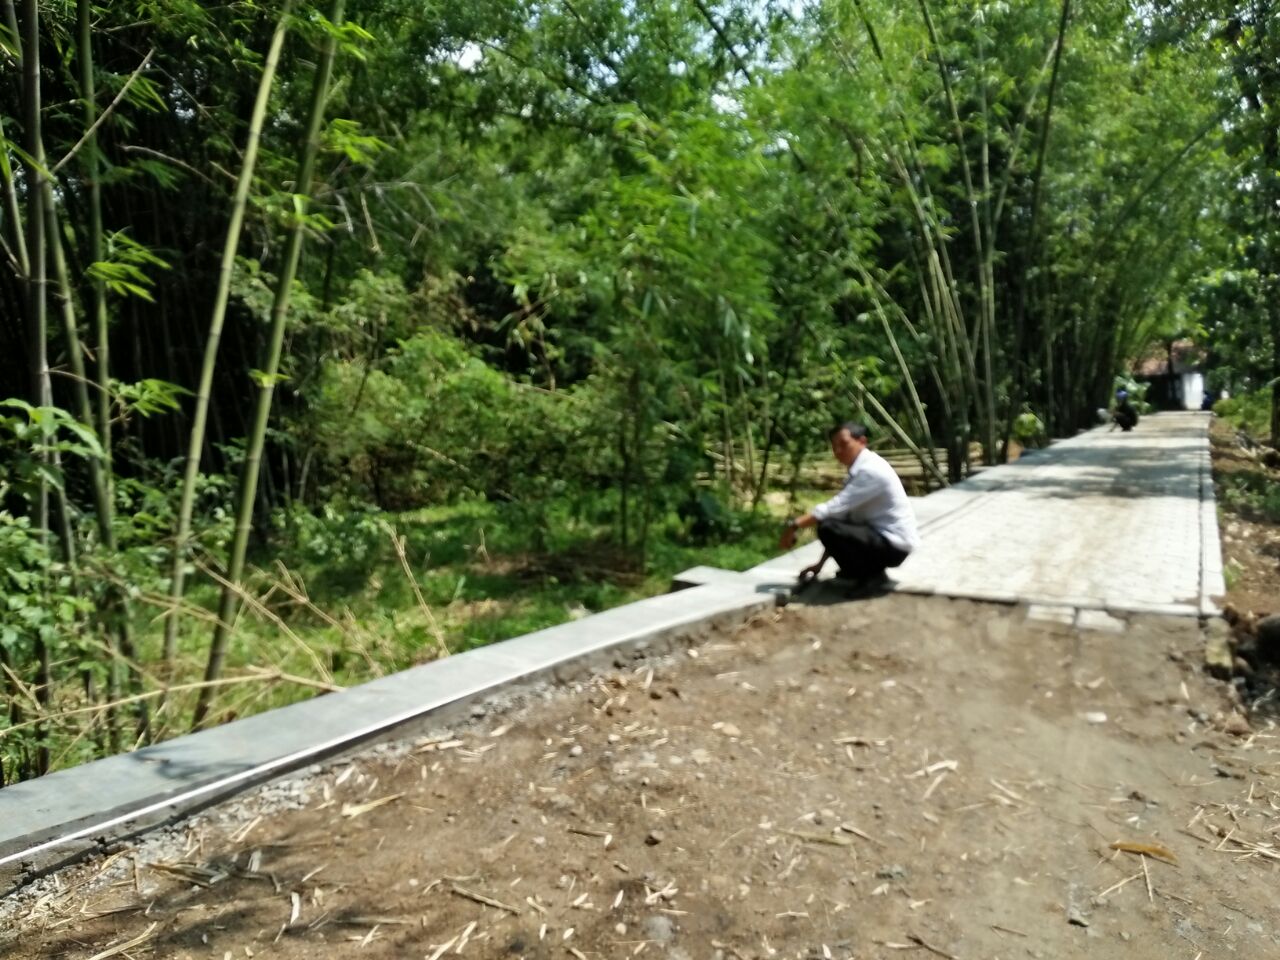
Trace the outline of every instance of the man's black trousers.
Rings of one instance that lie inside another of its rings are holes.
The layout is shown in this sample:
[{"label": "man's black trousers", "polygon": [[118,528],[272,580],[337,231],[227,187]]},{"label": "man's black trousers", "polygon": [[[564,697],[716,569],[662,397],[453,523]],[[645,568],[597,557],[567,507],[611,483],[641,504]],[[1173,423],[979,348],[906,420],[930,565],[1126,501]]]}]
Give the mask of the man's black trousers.
[{"label": "man's black trousers", "polygon": [[845,519],[832,518],[819,523],[817,531],[820,541],[839,567],[841,577],[857,580],[873,579],[883,575],[885,568],[900,566],[908,554],[893,546],[880,534],[866,524]]}]

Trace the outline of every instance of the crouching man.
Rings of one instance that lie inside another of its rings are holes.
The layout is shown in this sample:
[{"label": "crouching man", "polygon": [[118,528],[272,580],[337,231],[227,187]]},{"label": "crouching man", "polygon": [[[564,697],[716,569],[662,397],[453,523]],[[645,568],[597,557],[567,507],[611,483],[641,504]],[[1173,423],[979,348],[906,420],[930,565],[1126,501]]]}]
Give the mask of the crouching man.
[{"label": "crouching man", "polygon": [[867,427],[856,423],[843,423],[829,433],[833,456],[849,470],[843,488],[836,496],[801,516],[787,520],[780,541],[780,549],[789,549],[794,545],[798,528],[815,526],[824,550],[821,560],[800,572],[800,585],[806,584],[816,578],[829,558],[834,558],[839,568],[838,577],[852,581],[860,589],[874,589],[889,584],[885,569],[899,566],[919,543],[919,535],[914,512],[900,479],[886,460],[868,448]]}]

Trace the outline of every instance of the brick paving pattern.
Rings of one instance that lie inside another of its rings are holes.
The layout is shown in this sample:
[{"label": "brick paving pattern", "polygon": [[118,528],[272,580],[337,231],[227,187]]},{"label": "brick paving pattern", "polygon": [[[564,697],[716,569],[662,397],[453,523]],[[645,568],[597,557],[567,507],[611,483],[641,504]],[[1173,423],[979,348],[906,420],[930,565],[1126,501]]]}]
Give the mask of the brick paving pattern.
[{"label": "brick paving pattern", "polygon": [[925,499],[947,501],[945,510],[922,512],[924,543],[894,575],[899,589],[956,596],[1115,610],[1184,613],[1201,613],[1204,599],[1222,591],[1218,541],[1209,476],[1208,414],[1167,413],[1144,418],[1134,432],[1095,430],[1036,453],[1017,464],[985,471],[966,483]]}]

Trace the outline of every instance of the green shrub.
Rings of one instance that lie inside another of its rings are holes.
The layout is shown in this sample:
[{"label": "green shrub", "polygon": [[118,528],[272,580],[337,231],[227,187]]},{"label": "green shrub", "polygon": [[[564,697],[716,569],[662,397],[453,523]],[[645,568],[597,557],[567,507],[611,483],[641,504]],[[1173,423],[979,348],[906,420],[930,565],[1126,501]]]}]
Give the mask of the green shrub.
[{"label": "green shrub", "polygon": [[1268,389],[1244,394],[1226,399],[1218,400],[1213,406],[1213,411],[1229,423],[1236,429],[1243,430],[1258,439],[1268,439],[1270,431],[1270,408],[1271,398]]},{"label": "green shrub", "polygon": [[1013,421],[1013,437],[1025,448],[1038,448],[1046,446],[1048,442],[1047,431],[1044,423],[1036,414],[1029,410],[1025,410]]}]

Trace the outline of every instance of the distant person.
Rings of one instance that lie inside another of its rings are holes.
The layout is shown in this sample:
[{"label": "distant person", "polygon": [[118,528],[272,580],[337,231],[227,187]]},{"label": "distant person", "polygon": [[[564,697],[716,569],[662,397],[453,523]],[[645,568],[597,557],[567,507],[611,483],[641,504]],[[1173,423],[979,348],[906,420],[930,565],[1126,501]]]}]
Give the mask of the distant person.
[{"label": "distant person", "polygon": [[821,560],[800,572],[800,585],[808,584],[818,576],[828,559],[834,558],[839,566],[838,577],[852,581],[859,588],[873,589],[888,584],[885,569],[899,566],[920,542],[914,512],[900,479],[886,460],[868,448],[868,430],[863,424],[847,422],[832,429],[829,434],[833,456],[849,471],[839,494],[800,517],[787,519],[780,541],[780,549],[789,549],[794,545],[797,529],[815,526],[824,550]]},{"label": "distant person", "polygon": [[1123,432],[1129,432],[1137,425],[1139,417],[1137,411],[1128,399],[1127,390],[1121,389],[1116,392],[1116,405],[1112,417],[1115,424],[1120,427]]}]

